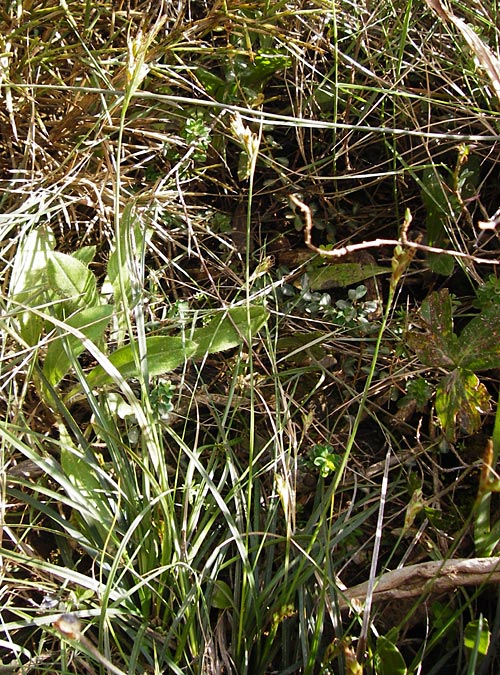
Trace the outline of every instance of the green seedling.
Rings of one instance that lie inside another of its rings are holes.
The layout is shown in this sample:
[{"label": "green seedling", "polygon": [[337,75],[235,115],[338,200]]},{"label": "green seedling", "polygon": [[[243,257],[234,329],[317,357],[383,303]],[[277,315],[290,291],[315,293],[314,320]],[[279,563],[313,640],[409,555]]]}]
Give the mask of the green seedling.
[{"label": "green seedling", "polygon": [[333,447],[329,444],[324,445],[320,444],[316,444],[311,450],[309,454],[309,461],[315,469],[319,469],[320,475],[324,478],[326,478],[334,473],[340,465],[342,458],[340,455],[333,452]]}]

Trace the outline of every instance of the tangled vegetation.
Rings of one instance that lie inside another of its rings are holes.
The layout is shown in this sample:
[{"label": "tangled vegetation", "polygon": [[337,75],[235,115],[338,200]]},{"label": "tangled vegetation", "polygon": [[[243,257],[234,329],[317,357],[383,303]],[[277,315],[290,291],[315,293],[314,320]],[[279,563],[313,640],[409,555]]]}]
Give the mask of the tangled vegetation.
[{"label": "tangled vegetation", "polygon": [[129,1],[23,0],[6,3],[0,16],[1,348],[0,360],[1,672],[28,673],[390,675],[499,673],[500,569],[496,460],[500,450],[499,377],[500,358],[499,205],[500,48],[498,2],[421,0],[278,0],[195,0]]}]

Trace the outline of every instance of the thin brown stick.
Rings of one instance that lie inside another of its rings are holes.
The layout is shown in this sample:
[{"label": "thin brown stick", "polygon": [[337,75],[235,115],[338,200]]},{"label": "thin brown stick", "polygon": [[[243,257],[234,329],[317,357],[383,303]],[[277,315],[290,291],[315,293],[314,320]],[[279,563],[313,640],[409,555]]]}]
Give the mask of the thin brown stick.
[{"label": "thin brown stick", "polygon": [[339,258],[353,252],[369,248],[375,248],[383,246],[402,246],[423,251],[430,253],[447,254],[457,258],[461,258],[479,264],[500,265],[500,260],[480,258],[466,253],[425,245],[418,242],[409,240],[407,234],[412,219],[410,214],[407,216],[401,230],[400,239],[376,239],[355,244],[351,244],[330,250],[325,250],[315,246],[312,242],[312,231],[313,225],[311,209],[294,194],[290,194],[289,197],[292,202],[304,215],[305,223],[304,240],[307,247],[324,257]]}]

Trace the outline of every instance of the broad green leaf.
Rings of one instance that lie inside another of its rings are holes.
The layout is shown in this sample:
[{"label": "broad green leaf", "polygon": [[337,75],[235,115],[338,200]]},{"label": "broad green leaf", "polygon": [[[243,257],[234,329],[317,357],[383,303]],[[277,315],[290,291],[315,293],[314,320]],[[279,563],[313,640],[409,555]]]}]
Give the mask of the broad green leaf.
[{"label": "broad green leaf", "polygon": [[[184,340],[180,337],[164,336],[151,336],[146,338],[146,344],[148,359],[148,371],[150,376],[157,376],[173,370],[183,364],[186,359],[194,355],[198,345],[190,340]],[[129,344],[114,351],[108,358],[109,362],[118,370],[123,378],[133,378],[139,376],[136,365],[133,347]],[[89,386],[96,387],[112,384],[115,379],[99,365],[88,374],[87,379]]]},{"label": "broad green leaf", "polygon": [[[223,314],[214,317],[207,326],[194,330],[189,341],[179,337],[163,336],[152,336],[145,338],[148,357],[148,371],[150,376],[157,376],[173,370],[183,364],[187,358],[203,358],[206,354],[222,351],[239,345],[260,329],[268,319],[268,313],[263,307],[253,306],[249,308],[250,320],[248,325],[247,307],[234,308]],[[109,362],[118,369],[123,378],[138,377],[133,348],[130,344],[118,349],[109,356]],[[87,377],[90,387],[95,387],[111,384],[114,380],[100,364]]]},{"label": "broad green leaf", "polygon": [[332,263],[308,270],[309,285],[311,290],[316,291],[323,291],[331,288],[348,286],[373,277],[377,275],[390,273],[392,269],[372,264],[348,263]]},{"label": "broad green leaf", "polygon": [[477,640],[478,642],[478,653],[484,656],[487,652],[489,646],[490,634],[488,622],[486,618],[482,618],[481,620],[477,619],[470,621],[465,628],[464,637],[464,645],[466,649],[474,649]]},{"label": "broad green leaf", "polygon": [[[62,336],[56,338],[50,343],[43,366],[43,373],[51,385],[57,385],[70,369],[72,359],[76,358],[83,352],[85,348],[81,341],[70,333],[63,338]],[[78,329],[95,344],[101,339],[113,313],[113,308],[110,304],[101,306],[91,307],[82,311],[66,320],[69,327]],[[72,357],[69,356],[67,350],[71,353]],[[65,350],[64,341],[67,348]]]},{"label": "broad green leaf", "polygon": [[436,390],[435,409],[444,433],[451,441],[455,441],[457,428],[467,434],[472,434],[481,427],[481,413],[487,412],[490,408],[490,398],[487,390],[474,373],[463,369],[457,368],[442,379]]},{"label": "broad green leaf", "polygon": [[453,256],[446,253],[441,253],[429,252],[427,259],[431,270],[436,274],[447,277],[451,276],[453,273],[455,265],[455,260]]},{"label": "broad green leaf", "polygon": [[479,371],[500,367],[500,303],[493,304],[482,310],[480,315],[471,320],[463,330],[459,337],[460,351],[460,366],[472,371]]},{"label": "broad green leaf", "polygon": [[215,353],[239,346],[258,332],[266,322],[268,318],[268,311],[263,306],[252,306],[248,307],[236,307],[215,316],[206,326],[196,329],[192,332],[191,338],[197,345],[193,358],[203,358],[206,354]]},{"label": "broad green leaf", "polygon": [[89,265],[94,259],[96,252],[96,245],[88,245],[90,246],[85,246],[75,251],[71,254],[74,258],[86,265]]},{"label": "broad green leaf", "polygon": [[[466,625],[464,633],[464,646],[471,660],[476,664],[480,663],[482,659],[487,654],[490,642],[491,636],[487,619],[481,616],[479,619],[472,620]],[[475,672],[474,668],[471,672]]]},{"label": "broad green leaf", "polygon": [[46,226],[41,226],[32,231],[20,242],[14,260],[9,287],[9,297],[29,305],[28,299],[35,293],[37,288],[42,284],[49,253],[53,251],[55,246],[55,238],[50,227]]},{"label": "broad green leaf", "polygon": [[444,227],[443,217],[450,215],[450,192],[441,174],[433,166],[425,169],[423,172],[421,184],[421,193],[422,201],[426,210],[426,221],[429,244],[431,245],[442,242],[446,234]]},{"label": "broad green leaf", "polygon": [[407,675],[407,668],[405,662],[397,646],[390,641],[387,637],[380,635],[377,640],[375,657],[376,671],[377,675]]},{"label": "broad green leaf", "polygon": [[194,68],[194,75],[198,78],[200,82],[207,91],[209,93],[216,98],[223,94],[223,92],[227,84],[223,79],[216,75],[211,71],[200,66]]},{"label": "broad green leaf", "polygon": [[60,298],[63,301],[55,305],[56,314],[63,318],[78,310],[97,305],[98,299],[95,276],[88,267],[74,257],[58,252],[52,252],[47,258],[47,277],[50,287],[50,291],[56,299]]},{"label": "broad green leaf", "polygon": [[278,71],[290,66],[292,61],[288,52],[269,49],[265,51],[260,51],[255,54],[251,61],[246,55],[235,59],[235,69],[237,77],[244,85],[260,89],[268,78]]},{"label": "broad green leaf", "polygon": [[296,365],[304,365],[311,362],[311,355],[319,361],[329,354],[329,350],[324,346],[325,334],[321,331],[311,331],[306,333],[297,332],[287,335],[278,338],[276,345],[276,353],[280,356],[280,360],[285,360]]},{"label": "broad green leaf", "polygon": [[412,332],[407,335],[407,341],[410,347],[415,351],[422,363],[429,366],[450,369],[455,367],[460,361],[460,348],[457,336],[453,333],[452,304],[448,289],[432,293],[422,304],[420,315],[424,323],[425,334]]},{"label": "broad green leaf", "polygon": [[233,606],[233,594],[228,584],[221,580],[216,580],[214,583],[214,588],[212,596],[211,606],[217,609],[224,610],[231,609]]},{"label": "broad green leaf", "polygon": [[[44,303],[47,286],[46,270],[48,257],[55,247],[55,238],[50,227],[42,225],[28,234],[19,245],[14,259],[9,288],[9,300],[30,307],[38,307]],[[34,345],[38,343],[43,327],[43,320],[29,311],[19,313],[19,328],[21,336],[27,344]]]}]

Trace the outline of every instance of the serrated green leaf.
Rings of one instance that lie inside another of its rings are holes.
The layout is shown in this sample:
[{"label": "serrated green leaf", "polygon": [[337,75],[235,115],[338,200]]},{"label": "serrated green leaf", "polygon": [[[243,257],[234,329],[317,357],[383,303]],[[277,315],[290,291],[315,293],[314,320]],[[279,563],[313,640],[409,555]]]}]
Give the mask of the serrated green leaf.
[{"label": "serrated green leaf", "polygon": [[453,368],[460,362],[460,347],[457,336],[453,333],[452,304],[447,288],[439,292],[432,293],[422,304],[420,315],[424,325],[425,333],[418,333],[412,332],[408,334],[407,339],[408,344],[415,352],[423,364],[434,367]]},{"label": "serrated green leaf", "polygon": [[47,277],[50,287],[50,291],[56,300],[62,299],[55,304],[56,315],[64,318],[75,311],[97,305],[98,299],[95,275],[87,267],[73,256],[54,251],[47,257]]},{"label": "serrated green leaf", "polygon": [[377,639],[375,656],[376,670],[377,675],[407,675],[407,668],[405,662],[397,646],[390,641],[387,637],[380,635]]},{"label": "serrated green leaf", "polygon": [[[84,351],[85,347],[79,339],[71,334],[56,338],[49,345],[43,367],[43,372],[49,383],[53,386],[57,385],[70,369],[72,360],[77,357]],[[101,339],[115,309],[110,305],[103,306],[91,307],[82,311],[66,320],[69,327],[78,329],[95,344]]]},{"label": "serrated green leaf", "polygon": [[472,371],[479,371],[500,367],[500,303],[492,304],[483,310],[480,315],[471,320],[463,330],[459,337],[460,349],[460,366]]},{"label": "serrated green leaf", "polygon": [[[184,340],[180,337],[164,336],[151,336],[146,338],[146,346],[148,358],[148,371],[150,376],[158,376],[170,371],[183,364],[186,359],[193,356],[197,348],[197,344],[191,340]],[[133,346],[129,344],[116,350],[108,358],[109,362],[118,370],[124,379],[139,377],[136,365]],[[88,374],[87,379],[89,386],[96,387],[113,384],[114,378],[99,365]]]},{"label": "serrated green leaf", "polygon": [[203,358],[206,354],[215,353],[239,346],[258,332],[266,322],[268,318],[268,311],[263,306],[235,307],[221,314],[215,315],[206,326],[196,329],[192,332],[191,339],[198,345],[192,358]]},{"label": "serrated green leaf", "polygon": [[435,409],[443,431],[452,442],[456,439],[457,428],[467,434],[472,434],[481,427],[481,413],[487,412],[490,408],[490,398],[487,390],[474,373],[463,369],[457,368],[442,379],[436,390]]},{"label": "serrated green leaf", "polygon": [[347,263],[335,263],[308,270],[309,286],[312,291],[322,291],[337,287],[344,287],[355,284],[378,275],[391,273],[391,269],[373,264]]}]

